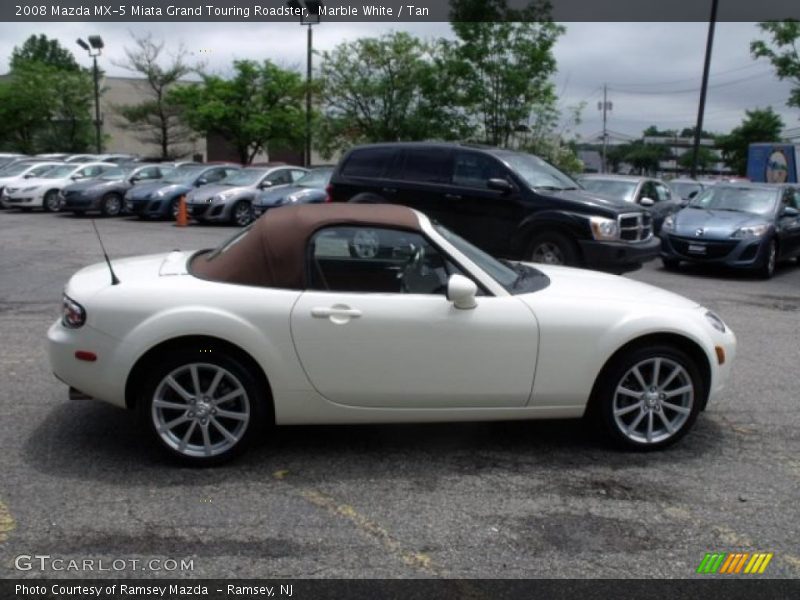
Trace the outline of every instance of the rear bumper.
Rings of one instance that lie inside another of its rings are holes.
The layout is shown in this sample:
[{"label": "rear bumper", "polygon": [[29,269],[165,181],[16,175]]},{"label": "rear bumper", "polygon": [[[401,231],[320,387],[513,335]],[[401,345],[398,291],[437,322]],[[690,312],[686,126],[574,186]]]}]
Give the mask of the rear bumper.
[{"label": "rear bumper", "polygon": [[630,271],[640,268],[642,264],[657,257],[659,253],[660,242],[659,238],[654,237],[649,240],[641,242],[607,242],[592,240],[578,240],[584,261],[586,267],[594,269],[618,273]]}]

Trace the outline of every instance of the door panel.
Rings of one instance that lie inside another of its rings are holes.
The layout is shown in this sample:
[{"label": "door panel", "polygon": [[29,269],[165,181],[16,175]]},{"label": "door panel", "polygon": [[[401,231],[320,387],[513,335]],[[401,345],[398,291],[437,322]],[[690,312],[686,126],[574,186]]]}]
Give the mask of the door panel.
[{"label": "door panel", "polygon": [[292,336],[298,356],[312,384],[327,400],[351,406],[397,408],[518,407],[527,404],[531,392],[538,345],[538,328],[532,312],[515,297],[479,297],[477,308],[470,310],[458,310],[441,294],[377,294],[307,291],[299,298],[291,313]]}]

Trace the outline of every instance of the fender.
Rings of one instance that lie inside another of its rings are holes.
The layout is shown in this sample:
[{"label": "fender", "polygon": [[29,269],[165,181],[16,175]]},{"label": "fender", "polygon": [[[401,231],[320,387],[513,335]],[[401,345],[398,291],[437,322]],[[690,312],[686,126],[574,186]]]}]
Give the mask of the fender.
[{"label": "fender", "polygon": [[592,238],[588,223],[588,215],[552,209],[535,212],[524,219],[519,225],[511,243],[511,248],[514,256],[523,256],[527,249],[533,234],[537,231],[550,231],[559,230],[564,231],[573,239],[587,239]]}]

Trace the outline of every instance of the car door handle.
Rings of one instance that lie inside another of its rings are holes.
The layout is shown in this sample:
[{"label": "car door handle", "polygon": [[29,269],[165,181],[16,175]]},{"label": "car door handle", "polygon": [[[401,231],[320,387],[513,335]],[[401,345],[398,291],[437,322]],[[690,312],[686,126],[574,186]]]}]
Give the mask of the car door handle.
[{"label": "car door handle", "polygon": [[341,317],[358,318],[362,316],[362,312],[360,310],[343,307],[316,307],[311,309],[311,317],[320,318]]},{"label": "car door handle", "polygon": [[448,200],[461,200],[463,196],[456,194],[445,194],[444,197]]},{"label": "car door handle", "polygon": [[392,194],[398,193],[396,188],[392,188],[384,187],[385,188],[381,188],[381,191],[385,193]]}]

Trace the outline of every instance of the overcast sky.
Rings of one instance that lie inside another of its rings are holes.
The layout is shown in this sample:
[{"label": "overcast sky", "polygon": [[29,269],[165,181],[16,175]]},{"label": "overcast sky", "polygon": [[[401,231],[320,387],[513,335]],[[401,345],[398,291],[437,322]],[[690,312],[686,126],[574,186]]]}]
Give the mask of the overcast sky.
[{"label": "overcast sky", "polygon": [[[708,23],[566,23],[567,30],[554,48],[559,70],[555,78],[562,108],[587,101],[578,131],[585,140],[602,131],[602,119],[596,103],[602,98],[602,85],[608,84],[608,99],[614,103],[608,122],[609,131],[636,137],[651,123],[665,130],[695,125]],[[110,75],[126,74],[110,62],[122,58],[123,46],[131,46],[130,31],[140,35],[150,30],[156,37],[166,39],[168,49],[176,49],[181,42],[197,58],[205,61],[209,70],[226,72],[234,58],[270,59],[283,65],[304,68],[306,47],[305,30],[299,25],[283,23],[40,23],[34,24],[0,23],[0,72],[6,68],[11,51],[31,34],[45,33],[74,51],[80,63],[89,66],[89,59],[75,43],[75,38],[100,33],[107,44],[100,64]],[[725,133],[740,123],[746,109],[771,106],[782,115],[788,131],[800,133],[800,110],[784,106],[792,85],[778,81],[766,60],[753,61],[749,53],[749,41],[761,36],[754,23],[717,23],[704,129]],[[330,49],[341,41],[402,29],[424,38],[453,36],[448,23],[324,23],[314,28],[315,49]]]}]

